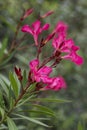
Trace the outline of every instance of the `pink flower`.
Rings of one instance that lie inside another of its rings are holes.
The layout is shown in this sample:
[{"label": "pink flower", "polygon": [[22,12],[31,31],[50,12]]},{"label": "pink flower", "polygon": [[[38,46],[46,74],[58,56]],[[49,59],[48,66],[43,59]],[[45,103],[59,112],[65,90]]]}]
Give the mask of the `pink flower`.
[{"label": "pink flower", "polygon": [[58,54],[56,52],[59,52],[60,56],[63,52],[64,56],[61,56],[62,59],[68,59],[75,63],[75,64],[79,65],[83,64],[83,58],[77,54],[77,52],[80,48],[79,47],[75,45],[74,41],[72,39],[68,39],[67,41],[66,37],[67,25],[62,22],[59,22],[56,29],[56,33],[58,33],[58,37],[57,35],[53,40],[52,44],[55,50],[55,55]]},{"label": "pink flower", "polygon": [[22,32],[26,32],[31,34],[32,35],[33,35],[36,46],[38,45],[38,37],[40,33],[44,30],[47,30],[49,28],[49,24],[45,24],[42,28],[41,26],[41,22],[38,20],[34,22],[31,26],[31,27],[28,25],[24,25],[21,29]]},{"label": "pink flower", "polygon": [[53,32],[55,32],[59,34],[61,34],[61,33],[66,36],[68,28],[67,24],[63,23],[65,22],[59,21],[56,26],[56,27]]},{"label": "pink flower", "polygon": [[30,70],[32,75],[30,76],[32,76],[32,80],[35,81],[40,82],[41,81],[46,82],[50,79],[48,77],[51,72],[52,72],[52,68],[47,66],[41,67],[43,68],[38,69],[39,65],[39,62],[36,58],[34,61],[33,59],[30,63]]},{"label": "pink flower", "polygon": [[84,61],[82,57],[78,55],[75,51],[72,50],[68,55],[62,56],[63,59],[67,59],[72,61],[73,62],[77,65],[79,65],[83,64]]},{"label": "pink flower", "polygon": [[50,82],[48,84],[44,89],[48,90],[52,90],[57,91],[63,88],[66,88],[66,84],[63,78],[61,77],[57,77],[55,78],[51,78]]}]

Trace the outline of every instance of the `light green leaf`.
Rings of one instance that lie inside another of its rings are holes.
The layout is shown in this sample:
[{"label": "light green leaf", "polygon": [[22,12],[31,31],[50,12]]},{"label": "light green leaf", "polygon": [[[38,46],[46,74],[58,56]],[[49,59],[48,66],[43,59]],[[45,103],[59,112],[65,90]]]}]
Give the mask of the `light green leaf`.
[{"label": "light green leaf", "polygon": [[17,127],[14,122],[11,118],[7,117],[7,122],[9,130],[18,130]]},{"label": "light green leaf", "polygon": [[36,104],[34,104],[34,107],[36,107],[38,111],[39,111],[48,115],[55,116],[55,113],[49,108],[48,107]]},{"label": "light green leaf", "polygon": [[3,81],[0,77],[0,83],[2,88],[7,96],[8,98],[8,94],[9,92],[8,87],[5,82],[6,81]]},{"label": "light green leaf", "polygon": [[46,127],[52,127],[45,124],[40,121],[33,118],[27,117],[19,114],[15,114],[15,115],[23,118],[24,119],[32,122]]},{"label": "light green leaf", "polygon": [[3,58],[3,55],[7,46],[7,43],[8,39],[6,38],[5,37],[2,43],[2,46],[0,48],[0,58]]},{"label": "light green leaf", "polygon": [[34,91],[36,87],[36,83],[34,83],[30,85],[27,91],[29,92],[33,92]]},{"label": "light green leaf", "polygon": [[4,109],[0,107],[0,114],[2,118],[2,120],[3,120],[5,113]]},{"label": "light green leaf", "polygon": [[16,55],[17,59],[23,63],[27,65],[28,65],[29,62],[27,58],[26,59],[23,55],[17,54]]},{"label": "light green leaf", "polygon": [[41,114],[50,116],[55,117],[55,114],[41,110],[24,110],[20,111],[17,112],[26,112],[38,114]]},{"label": "light green leaf", "polygon": [[81,122],[79,122],[78,125],[78,130],[84,130],[83,126]]},{"label": "light green leaf", "polygon": [[10,109],[13,107],[15,100],[14,101],[15,97],[15,96],[11,88],[11,85],[9,88],[9,101]]},{"label": "light green leaf", "polygon": [[29,101],[37,101],[46,102],[50,102],[63,103],[68,103],[72,101],[61,99],[55,99],[43,98],[35,98],[37,99],[32,99]]},{"label": "light green leaf", "polygon": [[13,74],[10,72],[9,74],[9,78],[11,83],[11,87],[12,87],[16,97],[18,97],[19,92],[18,89],[18,85],[16,79],[15,79]]},{"label": "light green leaf", "polygon": [[27,81],[27,77],[26,70],[24,70],[23,73],[23,78],[22,82],[23,86],[25,86]]},{"label": "light green leaf", "polygon": [[9,81],[4,75],[0,74],[0,78],[4,81],[6,82],[6,84],[10,85],[10,82]]},{"label": "light green leaf", "polygon": [[22,105],[27,102],[32,98],[36,96],[34,95],[29,96],[27,99],[22,100],[24,99],[21,99],[17,106],[16,107],[16,108]]}]

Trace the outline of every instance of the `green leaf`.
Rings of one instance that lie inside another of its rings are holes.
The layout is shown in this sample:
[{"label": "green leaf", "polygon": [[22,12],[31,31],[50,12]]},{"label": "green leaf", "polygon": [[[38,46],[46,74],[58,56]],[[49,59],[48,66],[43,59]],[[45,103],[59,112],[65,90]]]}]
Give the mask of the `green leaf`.
[{"label": "green leaf", "polygon": [[34,83],[30,85],[27,91],[29,92],[33,92],[34,91],[36,87],[36,83]]},{"label": "green leaf", "polygon": [[27,99],[22,100],[24,99],[21,99],[16,107],[16,108],[22,105],[27,102],[32,98],[36,96],[34,95],[29,96]]},{"label": "green leaf", "polygon": [[46,115],[50,116],[55,117],[55,114],[45,111],[41,110],[22,110],[17,112],[24,112],[35,113],[35,117],[37,114],[42,114],[48,116]]},{"label": "green leaf", "polygon": [[11,84],[12,87],[15,95],[17,99],[19,93],[18,89],[18,85],[16,79],[15,79],[13,74],[10,72],[9,75],[9,77]]},{"label": "green leaf", "polygon": [[29,101],[37,101],[46,102],[50,102],[63,103],[68,103],[72,101],[61,99],[55,99],[43,98],[35,98],[37,99],[32,99]]},{"label": "green leaf", "polygon": [[17,116],[21,117],[25,120],[27,120],[40,125],[47,127],[52,127],[45,124],[40,121],[33,118],[28,117],[18,114],[14,114]]},{"label": "green leaf", "polygon": [[23,73],[23,78],[22,82],[23,86],[25,86],[27,81],[27,77],[26,70],[24,70]]},{"label": "green leaf", "polygon": [[15,101],[15,96],[13,91],[12,90],[10,85],[9,90],[9,102],[10,110],[13,106]]},{"label": "green leaf", "polygon": [[8,91],[8,87],[5,82],[6,81],[3,81],[0,77],[0,83],[2,88],[7,96],[8,96],[9,90]]},{"label": "green leaf", "polygon": [[0,107],[0,114],[2,118],[2,120],[3,120],[5,113],[4,109]]},{"label": "green leaf", "polygon": [[17,127],[14,122],[11,118],[7,117],[7,122],[9,130],[18,130]]},{"label": "green leaf", "polygon": [[55,116],[55,113],[49,108],[48,107],[36,104],[34,104],[34,108],[35,106],[38,110],[39,111],[46,114],[51,116]]},{"label": "green leaf", "polygon": [[14,55],[15,55],[16,51],[15,49],[13,52],[6,57],[2,63],[0,63],[0,69],[4,67],[3,66],[7,65],[7,61],[8,63]]},{"label": "green leaf", "polygon": [[78,130],[84,130],[83,126],[81,122],[79,122],[78,125]]},{"label": "green leaf", "polygon": [[0,107],[4,107],[4,102],[2,92],[0,90]]},{"label": "green leaf", "polygon": [[21,62],[27,65],[28,65],[29,62],[27,58],[26,59],[23,55],[17,54],[16,55],[17,59]]},{"label": "green leaf", "polygon": [[3,58],[3,55],[7,46],[7,43],[8,39],[6,38],[5,37],[2,43],[2,45],[0,49],[0,58]]}]

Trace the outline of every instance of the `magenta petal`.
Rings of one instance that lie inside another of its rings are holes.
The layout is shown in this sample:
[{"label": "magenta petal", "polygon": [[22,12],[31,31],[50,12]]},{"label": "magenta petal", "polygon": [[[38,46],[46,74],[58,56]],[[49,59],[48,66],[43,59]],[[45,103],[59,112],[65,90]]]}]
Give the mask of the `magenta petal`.
[{"label": "magenta petal", "polygon": [[38,19],[37,21],[35,21],[32,25],[32,26],[34,29],[33,28],[34,32],[35,33],[40,33],[37,31],[39,31],[41,23]]},{"label": "magenta petal", "polygon": [[52,46],[56,49],[58,49],[58,45],[57,40],[58,39],[54,38],[52,44]]},{"label": "magenta petal", "polygon": [[49,29],[50,25],[49,24],[45,24],[42,28],[42,30],[46,30]]},{"label": "magenta petal", "polygon": [[73,52],[74,51],[80,50],[80,47],[78,46],[73,45],[72,48]]},{"label": "magenta petal", "polygon": [[71,53],[62,57],[62,58],[71,60],[73,62],[78,65],[84,64],[83,63],[84,61],[82,57],[75,53],[77,52],[73,51]]},{"label": "magenta petal", "polygon": [[74,41],[71,39],[69,39],[65,41],[65,46],[69,47],[67,48],[72,48],[73,45],[74,47]]},{"label": "magenta petal", "polygon": [[43,82],[44,83],[46,83],[47,84],[52,82],[52,78],[50,78],[47,76],[42,76],[41,79]]},{"label": "magenta petal", "polygon": [[76,54],[75,53],[73,57],[72,55],[72,61],[78,65],[84,64],[83,63],[84,61],[82,57]]},{"label": "magenta petal", "polygon": [[47,89],[51,89],[55,91],[57,91],[61,89],[62,88],[66,88],[66,84],[63,78],[62,77],[58,77],[56,78],[52,78],[52,79],[51,83],[47,83],[49,84],[44,88]]},{"label": "magenta petal", "polygon": [[63,45],[64,47],[65,36],[63,34],[62,32],[56,39],[55,37],[52,43],[52,44],[55,49],[60,49]]},{"label": "magenta petal", "polygon": [[64,32],[66,32],[68,28],[67,24],[63,23],[65,22],[59,21],[57,25],[55,30],[59,32],[59,33]]},{"label": "magenta petal", "polygon": [[45,66],[41,68],[38,72],[40,75],[48,75],[52,72],[52,68],[50,67]]},{"label": "magenta petal", "polygon": [[22,32],[27,32],[33,35],[33,33],[31,27],[28,25],[24,25],[21,29]]},{"label": "magenta petal", "polygon": [[35,60],[30,61],[29,66],[30,64],[30,69],[33,70],[37,70],[38,64],[39,66],[39,62],[36,58]]}]

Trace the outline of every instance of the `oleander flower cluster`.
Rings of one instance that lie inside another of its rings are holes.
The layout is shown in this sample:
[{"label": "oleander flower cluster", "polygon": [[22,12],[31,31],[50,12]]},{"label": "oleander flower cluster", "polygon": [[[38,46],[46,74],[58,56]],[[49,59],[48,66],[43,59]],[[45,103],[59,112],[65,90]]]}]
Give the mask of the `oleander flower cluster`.
[{"label": "oleander flower cluster", "polygon": [[[56,69],[57,63],[58,65],[61,61],[62,60],[69,60],[79,66],[79,65],[83,64],[83,58],[79,55],[78,54],[79,49],[80,51],[80,47],[76,45],[75,44],[73,39],[72,38],[68,38],[67,34],[68,26],[67,24],[61,21],[58,22],[54,28],[54,29],[45,39],[42,35],[42,32],[49,29],[51,24],[47,23],[43,25],[42,26],[42,22],[39,20],[37,20],[33,22],[32,25],[27,25],[27,24],[22,26],[21,31],[28,34],[32,35],[33,39],[34,39],[35,45],[37,49],[37,57],[31,61],[30,60],[29,65],[30,69],[28,77],[29,82],[33,83],[36,82],[36,89],[39,90],[52,90],[57,91],[63,88],[66,88],[66,83],[63,77],[61,76],[56,77],[52,77],[51,74],[53,70],[54,66]],[[42,52],[43,47],[49,43],[49,47],[50,45],[53,49],[53,51],[50,57],[45,58],[43,61],[40,61],[40,55]],[[22,79],[21,70],[16,68],[16,73],[18,76],[21,81]],[[22,19],[22,20],[33,12],[32,10],[28,10],[27,12]],[[53,12],[50,11],[45,14],[46,15],[41,16],[41,18],[44,18],[52,14]],[[47,65],[50,61],[50,65],[49,66]],[[40,40],[40,35],[42,38],[42,40]],[[50,40],[50,44],[49,42]]]}]

